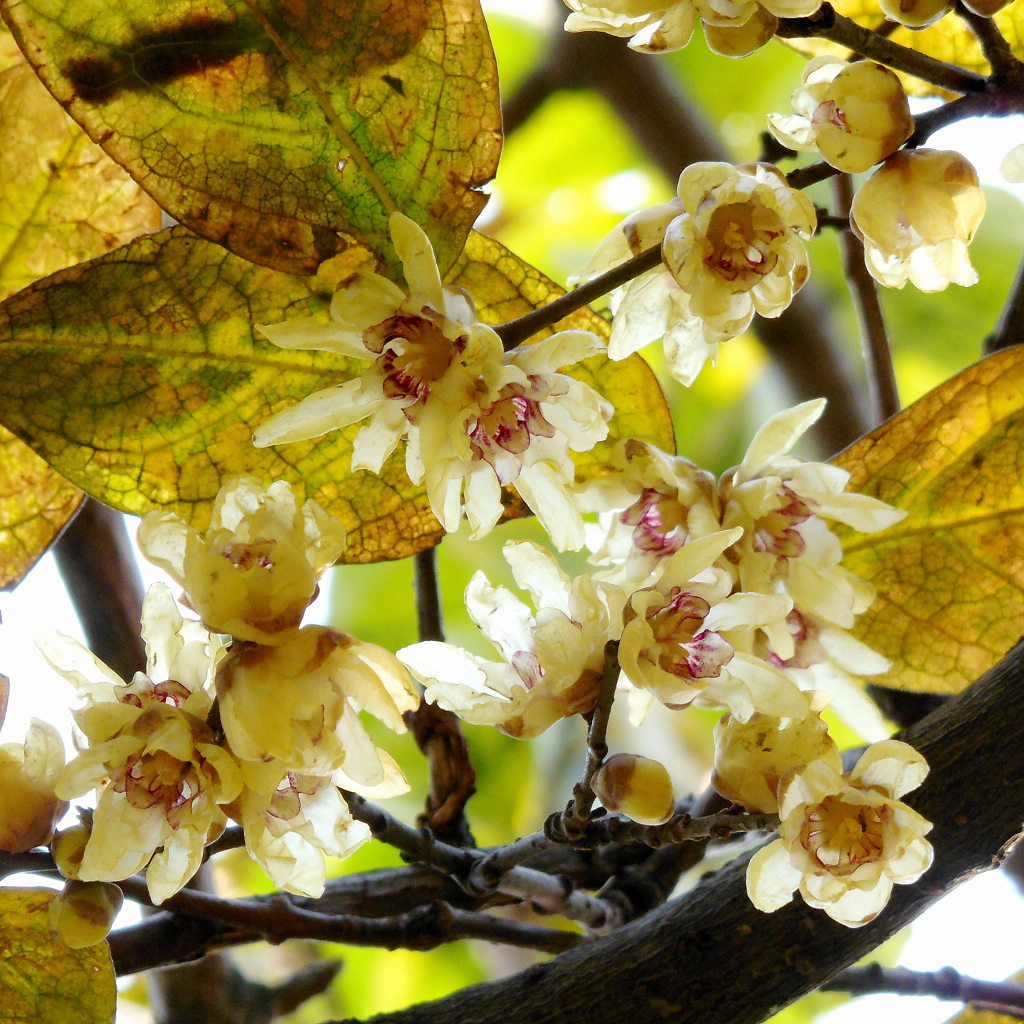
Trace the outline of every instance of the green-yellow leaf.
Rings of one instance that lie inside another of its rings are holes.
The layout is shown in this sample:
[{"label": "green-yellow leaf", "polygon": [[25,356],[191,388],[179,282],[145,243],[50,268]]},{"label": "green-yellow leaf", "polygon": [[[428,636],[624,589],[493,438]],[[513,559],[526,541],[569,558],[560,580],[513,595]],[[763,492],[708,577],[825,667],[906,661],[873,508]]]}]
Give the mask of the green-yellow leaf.
[{"label": "green-yellow leaf", "polygon": [[[254,427],[272,413],[317,390],[352,377],[364,364],[329,353],[279,349],[254,334],[252,325],[308,315],[328,321],[328,305],[338,280],[350,274],[364,254],[351,249],[313,279],[302,279],[251,264],[179,227],[146,237],[88,264],[66,270],[9,298],[0,308],[0,419],[68,479],[107,504],[138,515],[157,507],[172,510],[201,528],[208,522],[211,503],[225,477],[241,472],[293,482],[345,523],[350,536],[344,559],[359,563],[406,556],[436,542],[442,534],[422,490],[408,482],[401,450],[385,464],[382,475],[350,470],[352,442],[361,425],[356,424],[313,441],[256,450],[249,441]],[[497,244],[475,236],[454,275],[458,284],[476,283],[482,317],[502,318],[558,292],[558,288]],[[612,425],[615,437],[627,432],[671,449],[671,422],[655,378],[638,357],[618,363],[592,361],[581,369],[597,389],[625,406]],[[580,466],[584,473],[596,472],[607,453],[607,445]],[[573,321],[607,333],[605,321],[583,312]]]},{"label": "green-yellow leaf", "polygon": [[55,895],[53,889],[0,889],[0,1024],[109,1024],[115,1018],[116,986],[108,945],[104,942],[75,951],[49,932],[47,907]]},{"label": "green-yellow leaf", "polygon": [[387,224],[390,211],[398,208],[425,227],[444,267],[452,263],[486,199],[476,188],[493,176],[500,148],[500,113],[495,64],[478,0],[281,0],[169,0],[156,6],[149,0],[0,0],[0,9],[44,83],[72,116],[180,222],[252,261],[293,273],[313,273],[320,262],[346,247],[340,231],[395,265]]},{"label": "green-yellow leaf", "polygon": [[1003,656],[1024,630],[1024,349],[1017,347],[994,354],[958,374],[837,456],[834,462],[851,472],[849,489],[867,493],[908,511],[907,519],[880,534],[843,533],[844,565],[876,586],[878,596],[870,610],[858,618],[855,634],[894,662],[889,672],[872,681],[907,690],[946,693],[959,692]]},{"label": "green-yellow leaf", "polygon": [[84,497],[81,491],[48,466],[43,459],[4,428],[0,426],[0,589],[10,589],[18,583],[53,542]]},{"label": "green-yellow leaf", "polygon": [[[0,72],[0,269],[0,298],[61,268],[94,257],[160,226],[160,212],[157,204],[74,123],[48,93],[27,64],[22,60]],[[15,585],[49,546],[82,499],[82,493],[47,466],[41,457],[0,427],[0,589]],[[14,43],[5,30],[0,41]]]}]

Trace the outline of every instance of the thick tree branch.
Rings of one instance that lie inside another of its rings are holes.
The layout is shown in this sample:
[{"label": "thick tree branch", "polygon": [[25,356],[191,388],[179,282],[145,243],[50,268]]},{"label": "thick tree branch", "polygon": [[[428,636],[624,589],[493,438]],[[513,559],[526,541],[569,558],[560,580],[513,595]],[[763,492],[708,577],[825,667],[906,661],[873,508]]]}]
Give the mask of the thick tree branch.
[{"label": "thick tree branch", "polygon": [[[1018,754],[1024,739],[1024,644],[1018,644],[1007,657],[973,686],[907,732],[905,738],[925,754],[933,770],[922,787],[911,795],[910,804],[934,822],[935,863],[918,884],[898,888],[879,918],[859,929],[847,929],[798,901],[769,916],[751,906],[745,888],[746,855],[704,880],[689,894],[599,940],[503,981],[474,986],[442,1000],[374,1018],[375,1024],[450,1024],[471,1020],[476,1024],[621,1024],[671,1018],[674,1024],[726,1019],[733,1024],[755,1024],[821,984],[871,950],[966,878],[996,865],[1009,843],[1019,834],[1024,813],[1024,764]],[[753,948],[771,952],[756,969],[735,970],[738,963],[750,964]]]}]

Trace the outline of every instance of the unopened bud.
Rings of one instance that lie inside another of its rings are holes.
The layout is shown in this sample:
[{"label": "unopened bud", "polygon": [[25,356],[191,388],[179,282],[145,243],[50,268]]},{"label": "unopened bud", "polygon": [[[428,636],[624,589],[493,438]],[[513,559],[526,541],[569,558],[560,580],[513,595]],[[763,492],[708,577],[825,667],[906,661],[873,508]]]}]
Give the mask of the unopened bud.
[{"label": "unopened bud", "polygon": [[966,7],[976,14],[982,17],[991,18],[1002,9],[1007,6],[1010,0],[964,0]]},{"label": "unopened bud", "polygon": [[123,903],[123,894],[117,885],[107,882],[84,882],[69,880],[65,885],[65,889],[51,901],[48,912],[50,929],[60,937],[69,948],[78,949],[93,945],[105,939]]},{"label": "unopened bud", "polygon": [[936,22],[954,9],[954,0],[880,0],[881,9],[888,18],[910,28],[917,29],[926,27]]},{"label": "unopened bud", "polygon": [[617,754],[606,760],[595,776],[593,787],[602,805],[609,811],[620,812],[640,824],[656,825],[667,821],[674,813],[674,797],[671,780],[665,768],[660,762],[635,754]]},{"label": "unopened bud", "polygon": [[78,824],[56,834],[51,844],[51,853],[58,869],[65,878],[74,880],[78,879],[80,869],[86,846],[91,835],[91,829],[83,824]]},{"label": "unopened bud", "polygon": [[720,55],[732,57],[741,57],[746,56],[763,46],[774,36],[778,26],[778,18],[759,4],[750,18],[742,24],[714,25],[705,23],[704,28],[707,44],[712,51]]}]

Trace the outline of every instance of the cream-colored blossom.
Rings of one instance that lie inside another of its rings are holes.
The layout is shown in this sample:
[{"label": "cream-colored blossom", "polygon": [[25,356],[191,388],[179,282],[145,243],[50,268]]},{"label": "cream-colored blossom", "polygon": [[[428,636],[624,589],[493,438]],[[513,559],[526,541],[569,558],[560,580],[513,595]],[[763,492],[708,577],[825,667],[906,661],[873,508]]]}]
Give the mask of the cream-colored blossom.
[{"label": "cream-colored blossom", "polygon": [[592,562],[609,567],[601,576],[617,584],[641,586],[647,581],[653,582],[666,558],[677,551],[689,540],[720,531],[717,484],[713,476],[683,457],[671,455],[635,438],[617,443],[611,457],[612,472],[589,482],[581,490],[579,500],[584,509],[599,512],[600,528],[591,531]]},{"label": "cream-colored blossom", "polygon": [[[742,537],[730,554],[742,589],[766,593],[783,584],[796,608],[848,630],[858,613],[867,609],[874,597],[873,587],[841,566],[842,549],[826,520],[841,522],[862,532],[877,532],[903,519],[906,514],[874,498],[845,490],[850,475],[842,468],[789,455],[790,449],[824,411],[824,399],[808,401],[772,417],[755,435],[741,464],[724,475],[720,485],[723,527],[743,527]],[[788,628],[778,628],[769,633],[772,651],[783,661],[793,657],[793,638]]]},{"label": "cream-colored blossom", "polygon": [[943,291],[949,284],[973,285],[978,277],[968,257],[968,247],[985,213],[985,199],[975,169],[966,158],[952,151],[915,150],[898,152],[889,158],[856,193],[851,210],[852,229],[864,240],[866,266],[873,277],[887,287],[902,288],[908,280],[923,292]]},{"label": "cream-colored blossom", "polygon": [[75,713],[75,719],[89,745],[66,767],[57,784],[58,795],[69,800],[93,789],[99,790],[92,831],[78,871],[82,881],[118,881],[145,867],[150,895],[157,904],[181,888],[199,868],[206,843],[222,831],[226,821],[223,807],[237,796],[242,784],[239,769],[231,755],[218,745],[210,727],[202,720],[170,703],[152,702],[140,707],[121,701],[90,705]]},{"label": "cream-colored blossom", "polygon": [[718,333],[723,339],[735,337],[749,326],[755,313],[768,317],[779,317],[809,276],[807,253],[801,238],[811,237],[817,223],[813,205],[803,193],[789,187],[782,174],[769,164],[734,165],[710,162],[690,165],[681,174],[676,190],[684,211],[667,227],[662,249],[666,266],[689,298],[689,311],[710,331]]},{"label": "cream-colored blossom", "polygon": [[707,707],[728,707],[742,721],[759,709],[778,715],[802,715],[807,704],[796,685],[768,663],[737,648],[736,635],[753,631],[783,619],[792,606],[788,597],[779,594],[733,593],[733,577],[717,560],[741,535],[740,529],[717,533],[686,544],[668,559],[657,585],[632,592],[624,611],[624,624],[619,649],[619,662],[623,673],[633,686],[650,691],[668,708],[683,708],[692,703]]},{"label": "cream-colored blossom", "polygon": [[0,746],[0,852],[21,853],[50,841],[55,822],[62,814],[66,806],[56,794],[55,785],[64,765],[64,747],[56,728],[43,721],[32,718],[24,743],[7,743]]},{"label": "cream-colored blossom", "polygon": [[616,360],[661,337],[670,372],[684,385],[691,384],[707,360],[714,361],[719,344],[744,332],[756,314],[777,318],[808,278],[808,260],[801,237],[809,237],[817,224],[813,205],[803,194],[788,187],[782,174],[769,164],[734,165],[706,161],[690,165],[679,175],[676,200],[629,217],[614,229],[576,280],[587,280],[651,246],[661,244],[664,265],[642,275],[612,294],[613,323],[608,355]]},{"label": "cream-colored blossom", "polygon": [[397,733],[406,731],[402,715],[418,707],[419,697],[402,665],[387,650],[327,627],[307,626],[295,633],[288,643],[274,647],[252,644],[235,644],[219,667],[216,682],[221,721],[229,748],[239,759],[258,762],[273,759],[284,763],[289,769],[305,775],[328,776],[340,768],[351,779],[363,786],[373,786],[385,781],[393,763],[374,744],[358,716],[364,709]]},{"label": "cream-colored blossom", "polygon": [[281,480],[266,487],[252,475],[228,479],[215,499],[209,528],[201,535],[172,513],[154,511],[145,516],[138,531],[139,546],[148,559],[167,571],[184,590],[188,602],[209,629],[263,644],[285,643],[299,625],[304,612],[316,595],[318,578],[340,555],[345,543],[345,527],[311,500],[300,505],[290,485]]},{"label": "cream-colored blossom", "polygon": [[888,740],[869,746],[849,775],[842,775],[826,761],[816,761],[788,772],[779,785],[780,838],[759,849],[747,867],[747,891],[755,907],[769,913],[789,903],[797,887],[807,904],[824,910],[834,921],[856,928],[874,919],[888,901],[893,884],[913,884],[932,863],[933,849],[924,837],[933,826],[899,799],[921,784],[929,770],[922,756],[902,741]]},{"label": "cream-colored blossom", "polygon": [[[571,11],[564,28],[569,32],[598,31],[620,37],[630,37],[629,47],[642,52],[657,53],[683,48],[689,41],[698,18],[703,21],[709,44],[718,52],[732,56],[747,55],[774,35],[780,17],[798,17],[810,15],[820,7],[820,0],[765,0],[761,4],[751,0],[680,0],[674,3],[643,0],[564,0]],[[733,39],[719,49],[714,44],[723,37],[715,35],[714,30],[723,27],[733,33]],[[746,32],[747,46],[736,43],[735,35],[752,23],[759,26],[757,33]],[[770,24],[767,34],[759,27]]]},{"label": "cream-colored blossom", "polygon": [[369,419],[354,438],[352,468],[379,472],[404,438],[406,471],[413,484],[425,483],[431,509],[446,531],[456,531],[464,510],[476,537],[489,531],[501,515],[501,486],[514,485],[562,549],[582,544],[582,523],[567,496],[576,471],[567,451],[587,451],[605,437],[612,407],[588,386],[557,372],[561,367],[605,350],[602,341],[593,333],[571,330],[506,354],[495,330],[477,320],[476,307],[464,291],[443,287],[429,239],[418,225],[398,212],[390,220],[393,240],[404,270],[408,293],[378,274],[362,272],[334,295],[328,326],[307,318],[260,328],[273,343],[285,348],[329,350],[369,363],[356,378],[313,394],[259,425],[252,440],[257,447],[309,439]]},{"label": "cream-colored blossom", "polygon": [[779,809],[777,791],[780,779],[791,769],[820,760],[838,772],[842,771],[841,755],[820,714],[828,699],[824,694],[808,694],[804,716],[784,717],[757,712],[744,723],[728,712],[715,725],[715,763],[711,786],[721,795],[755,812],[776,813]]},{"label": "cream-colored blossom", "polygon": [[474,418],[461,430],[452,429],[452,421],[430,420],[410,439],[409,458],[421,467],[432,509],[448,532],[457,529],[464,508],[475,538],[490,531],[502,514],[501,487],[512,484],[536,515],[558,550],[577,549],[583,544],[583,521],[571,491],[576,471],[569,451],[588,451],[607,436],[612,407],[591,388],[557,370],[606,350],[598,336],[585,331],[565,331],[512,351],[505,358],[501,387],[476,409]]},{"label": "cream-colored blossom", "polygon": [[[313,897],[322,895],[325,882],[325,854],[342,858],[355,851],[370,838],[370,830],[364,823],[354,820],[334,778],[307,775],[290,770],[280,761],[244,762],[240,764],[245,785],[241,793],[228,809],[231,817],[242,825],[248,852],[276,886],[287,891]],[[394,795],[409,788],[399,770],[400,783],[392,788],[388,795]]]},{"label": "cream-colored blossom", "polygon": [[793,92],[792,103],[795,114],[768,114],[769,131],[784,145],[798,151],[818,150],[828,163],[840,170],[851,173],[862,172],[894,153],[913,132],[914,122],[902,84],[894,73],[880,64],[865,60],[849,63],[833,56],[822,56],[811,59],[804,67],[801,86]]},{"label": "cream-colored blossom", "polygon": [[474,575],[466,591],[466,605],[475,623],[503,657],[501,662],[486,661],[448,643],[424,642],[401,649],[397,657],[428,685],[424,698],[454,712],[469,723],[494,726],[516,738],[534,738],[560,718],[591,710],[596,699],[605,662],[604,651],[606,642],[619,636],[624,595],[619,589],[587,575],[569,578],[551,554],[531,542],[508,542],[503,550],[517,584],[532,595],[536,613],[505,588],[491,586],[481,572]]},{"label": "cream-colored blossom", "polygon": [[147,673],[139,673],[127,684],[78,642],[58,634],[41,639],[41,650],[56,670],[73,682],[86,705],[73,713],[86,745],[61,773],[56,785],[57,796],[68,800],[94,789],[99,793],[91,831],[77,875],[84,881],[117,881],[146,867],[150,895],[158,903],[177,891],[199,869],[205,844],[222,830],[227,820],[222,807],[237,796],[242,782],[235,759],[219,745],[205,720],[212,706],[212,680],[216,664],[223,655],[223,645],[196,621],[182,619],[166,586],[157,583],[148,592],[143,606],[143,635],[148,653]]}]

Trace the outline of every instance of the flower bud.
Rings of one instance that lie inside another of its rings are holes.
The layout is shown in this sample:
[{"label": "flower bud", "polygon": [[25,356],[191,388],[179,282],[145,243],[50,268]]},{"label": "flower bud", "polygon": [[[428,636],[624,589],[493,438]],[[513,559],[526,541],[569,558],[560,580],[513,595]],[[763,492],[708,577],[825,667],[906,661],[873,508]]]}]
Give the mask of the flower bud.
[{"label": "flower bud", "polygon": [[964,0],[966,7],[976,14],[982,17],[990,18],[1007,6],[1010,0]]},{"label": "flower bud", "polygon": [[55,794],[54,788],[57,778],[64,766],[64,748],[55,727],[33,718],[24,744],[11,743],[0,746],[0,851],[15,853],[24,852],[49,841],[55,821],[64,813],[66,806]]},{"label": "flower bud", "polygon": [[778,26],[778,18],[762,6],[758,4],[748,20],[740,24],[715,25],[706,23],[704,27],[707,44],[712,51],[720,55],[732,57],[741,57],[746,56],[763,46],[774,36]]},{"label": "flower bud", "polygon": [[635,754],[617,754],[607,759],[596,774],[592,787],[606,810],[622,813],[640,824],[656,825],[667,821],[674,813],[674,796],[668,772],[660,762]]},{"label": "flower bud", "polygon": [[888,18],[912,29],[924,28],[936,22],[953,10],[955,3],[951,0],[880,0],[881,9]]},{"label": "flower bud", "polygon": [[969,286],[977,281],[977,274],[969,260],[967,250],[985,212],[985,198],[974,167],[961,154],[949,151],[919,150],[897,152],[858,190],[851,207],[851,225],[865,244],[865,263],[874,278],[887,287],[902,288],[908,280],[925,293],[942,290],[952,283]]},{"label": "flower bud", "polygon": [[105,882],[84,882],[69,880],[65,885],[64,890],[51,901],[48,912],[50,929],[60,937],[69,948],[78,949],[93,945],[105,939],[123,903],[123,894],[116,884]]},{"label": "flower bud", "polygon": [[91,829],[83,824],[77,824],[56,834],[51,844],[51,853],[58,869],[65,878],[74,880],[78,879],[85,850],[91,835]]}]

